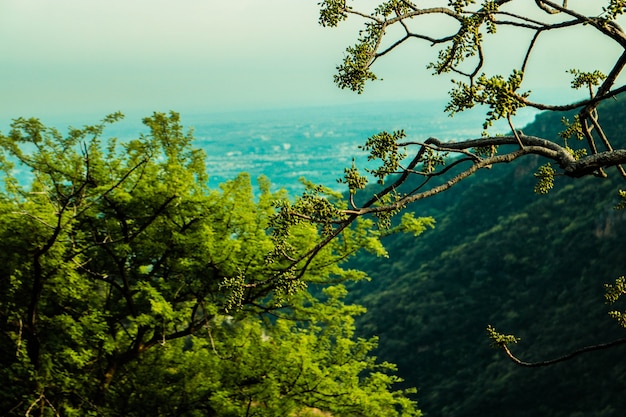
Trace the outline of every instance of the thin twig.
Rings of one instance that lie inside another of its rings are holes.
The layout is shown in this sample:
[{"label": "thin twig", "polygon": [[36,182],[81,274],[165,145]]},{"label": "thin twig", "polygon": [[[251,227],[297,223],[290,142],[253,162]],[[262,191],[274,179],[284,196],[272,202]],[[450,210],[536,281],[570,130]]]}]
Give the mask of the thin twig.
[{"label": "thin twig", "polygon": [[508,357],[516,364],[525,367],[540,367],[549,366],[554,364],[572,359],[582,354],[610,348],[624,344],[626,344],[626,338],[622,338],[608,343],[600,344],[584,347],[557,358],[549,360],[537,362],[526,362],[519,359],[513,355],[506,344],[503,344],[502,347]]}]

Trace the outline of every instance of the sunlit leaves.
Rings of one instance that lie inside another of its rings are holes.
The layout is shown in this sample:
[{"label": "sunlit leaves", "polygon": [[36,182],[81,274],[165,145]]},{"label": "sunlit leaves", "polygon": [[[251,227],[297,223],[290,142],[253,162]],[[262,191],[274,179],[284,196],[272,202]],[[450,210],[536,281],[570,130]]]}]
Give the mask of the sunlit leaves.
[{"label": "sunlit leaves", "polygon": [[[0,380],[13,391],[0,398],[26,398],[9,406],[22,415],[44,398],[64,415],[88,415],[98,401],[99,415],[161,415],[178,407],[205,407],[238,415],[254,403],[271,415],[288,415],[314,405],[339,417],[360,410],[360,414],[393,416],[403,406],[408,416],[419,414],[403,393],[389,390],[398,379],[386,373],[394,367],[376,364],[369,354],[376,342],[353,338],[353,315],[362,310],[339,301],[345,293],[338,287],[327,291],[327,303],[321,303],[306,292],[307,284],[326,284],[364,278],[364,273],[342,269],[340,264],[360,249],[386,255],[372,220],[358,219],[349,227],[340,230],[347,204],[339,193],[307,182],[305,194],[292,201],[283,192],[271,193],[268,179],[259,179],[259,191],[254,195],[249,175],[243,174],[221,185],[219,190],[207,189],[203,152],[192,147],[192,133],[183,129],[178,113],[156,113],[143,120],[149,132],[132,141],[102,140],[105,125],[121,118],[119,114],[108,116],[102,124],[70,130],[66,136],[34,119],[17,119],[9,136],[0,135],[1,167],[7,179],[4,193],[0,194],[0,234],[7,250],[0,252],[1,273],[9,279],[0,282],[0,316],[6,341],[1,348],[24,372],[15,372],[16,367],[0,368]],[[345,179],[354,190],[364,188],[366,181],[355,169],[346,171]],[[10,180],[15,167],[30,170],[28,177]],[[267,311],[286,319],[262,320]],[[210,371],[198,367],[195,360],[204,361]],[[138,392],[160,399],[150,402]],[[417,221],[405,225],[417,232]],[[199,402],[190,405],[186,402],[191,396]],[[167,352],[163,361],[155,351]],[[349,386],[351,398],[343,397]]]},{"label": "sunlit leaves", "polygon": [[320,11],[319,22],[322,26],[327,27],[334,27],[347,18],[346,7],[347,9],[347,0],[325,0],[319,3],[320,7]]},{"label": "sunlit leaves", "polygon": [[515,70],[507,79],[499,75],[489,77],[483,73],[472,85],[460,81],[456,82],[456,87],[451,92],[451,100],[444,110],[452,114],[469,109],[477,105],[487,105],[489,109],[483,128],[486,129],[499,119],[514,116],[519,108],[525,107],[525,103],[519,98],[526,98],[529,94],[528,92],[520,93],[517,91],[521,86],[523,75],[520,71]]},{"label": "sunlit leaves", "polygon": [[559,133],[559,136],[564,139],[566,143],[572,137],[578,140],[584,140],[584,135],[579,115],[575,115],[573,120],[571,123],[565,116],[561,120],[562,124],[565,126],[565,130]]},{"label": "sunlit leaves", "polygon": [[[614,284],[605,284],[605,297],[608,304],[613,304],[617,302],[622,296],[626,294],[626,277],[622,276],[617,278]],[[609,311],[609,315],[614,318],[619,322],[621,326],[626,327],[626,312],[616,311],[618,310]]]},{"label": "sunlit leaves", "polygon": [[492,342],[492,347],[497,348],[510,344],[518,343],[521,339],[513,335],[507,335],[499,333],[492,325],[488,325],[486,330],[489,338]]},{"label": "sunlit leaves", "polygon": [[[173,342],[147,354],[144,361],[152,366],[134,366],[114,394],[124,399],[133,416],[144,415],[148,411],[192,403],[201,404],[203,409],[213,410],[217,415],[244,415],[248,413],[260,416],[305,415],[313,409],[336,416],[369,415],[377,417],[390,416],[419,416],[414,402],[406,396],[413,391],[397,391],[392,387],[399,379],[393,375],[394,366],[386,363],[377,364],[370,353],[377,345],[376,339],[355,338],[354,318],[365,310],[360,306],[345,305],[341,299],[347,294],[343,285],[324,288],[322,302],[305,296],[299,302],[298,313],[306,322],[280,317],[270,321],[253,316],[242,317],[218,316],[209,321],[211,338],[193,336],[186,341],[184,350],[179,342]],[[158,381],[185,381],[175,384],[178,390],[167,390]],[[134,394],[127,399],[123,396],[129,391]]]},{"label": "sunlit leaves", "polygon": [[280,200],[276,202],[277,212],[271,216],[269,225],[270,225],[275,242],[279,245],[284,245],[291,246],[288,237],[293,235],[293,227],[304,224],[308,225],[319,226],[323,235],[329,236],[333,230],[333,225],[347,216],[341,211],[342,206],[336,193],[326,187],[310,184],[306,184],[307,187],[304,193],[293,203],[287,200]]},{"label": "sunlit leaves", "polygon": [[546,194],[553,188],[554,184],[554,177],[556,172],[552,166],[549,163],[539,167],[534,175],[537,179],[537,182],[534,188],[534,192],[538,194]]},{"label": "sunlit leaves", "polygon": [[381,165],[377,168],[367,170],[382,184],[388,175],[399,171],[400,163],[406,156],[406,152],[400,149],[398,142],[406,136],[403,130],[390,132],[384,131],[374,135],[367,139],[365,143],[361,148],[369,152],[368,160],[381,160]]},{"label": "sunlit leaves", "polygon": [[622,14],[626,13],[626,0],[610,0],[608,5],[602,8],[604,15],[603,17],[608,20],[613,20]]},{"label": "sunlit leaves", "polygon": [[452,6],[455,12],[460,13],[464,12],[464,8],[476,2],[474,1],[476,0],[449,0],[448,3],[449,6]]},{"label": "sunlit leaves", "polygon": [[336,84],[343,89],[349,89],[359,93],[363,93],[366,81],[374,81],[378,77],[368,68],[373,58],[373,52],[369,44],[365,43],[358,43],[353,46],[347,48],[343,63],[337,66],[337,74],[333,76]]},{"label": "sunlit leaves", "polygon": [[436,151],[430,148],[426,148],[423,156],[421,161],[423,165],[423,173],[428,174],[434,173],[438,167],[445,166],[447,153],[443,152]]},{"label": "sunlit leaves", "polygon": [[344,169],[344,177],[338,180],[339,183],[345,183],[348,187],[349,193],[353,195],[359,190],[364,189],[368,183],[367,177],[361,175],[353,160],[352,167]]},{"label": "sunlit leaves", "polygon": [[606,79],[606,75],[600,71],[596,70],[592,72],[583,72],[576,69],[571,69],[566,71],[574,76],[574,77],[571,83],[572,89],[578,89],[582,87],[587,87],[591,91],[592,87],[597,86],[605,79]]},{"label": "sunlit leaves", "polygon": [[401,15],[411,10],[411,8],[406,1],[400,0],[390,0],[382,3],[376,7],[373,14],[376,16],[380,16],[385,18],[390,16],[394,14]]},{"label": "sunlit leaves", "polygon": [[[372,13],[373,19],[366,22],[363,29],[359,33],[358,41],[352,46],[346,48],[346,54],[341,64],[337,66],[337,72],[334,76],[335,83],[342,89],[346,88],[356,92],[362,93],[367,82],[379,78],[369,69],[377,55],[377,51],[385,31],[386,21],[390,16],[400,16],[412,9],[405,1],[391,0],[383,2],[376,7]],[[326,0],[319,3],[320,7],[319,23],[323,26],[334,27],[347,18],[352,9],[345,0]]]},{"label": "sunlit leaves", "polygon": [[494,145],[490,146],[488,146],[476,148],[472,149],[473,153],[478,156],[481,157],[490,157],[494,156],[497,152],[498,151],[498,147]]},{"label": "sunlit leaves", "polygon": [[412,235],[416,237],[420,235],[429,228],[433,228],[435,224],[435,219],[431,217],[424,217],[416,218],[413,213],[408,212],[403,214],[400,223],[398,227],[401,232],[414,234]]},{"label": "sunlit leaves", "polygon": [[480,25],[483,19],[481,16],[475,15],[471,15],[473,16],[460,18],[461,22],[461,28],[454,36],[451,44],[439,51],[438,57],[437,61],[428,65],[427,67],[433,69],[436,74],[448,73],[456,68],[460,64],[468,58],[473,57],[478,53],[483,36],[480,30]]},{"label": "sunlit leaves", "polygon": [[587,150],[585,149],[579,149],[575,150],[569,147],[564,148],[572,155],[575,160],[578,160],[582,158],[587,155]]},{"label": "sunlit leaves", "polygon": [[452,71],[459,72],[458,66],[469,58],[476,57],[480,52],[483,41],[483,37],[482,26],[485,25],[487,34],[493,34],[497,31],[494,15],[498,10],[500,3],[496,1],[485,1],[478,10],[471,11],[466,8],[476,2],[472,0],[456,0],[448,2],[453,9],[456,16],[460,22],[460,28],[454,35],[448,45],[439,51],[438,60],[428,65],[428,68],[434,69],[435,74],[448,73]]},{"label": "sunlit leaves", "polygon": [[224,313],[230,313],[241,308],[243,306],[245,293],[245,287],[246,283],[245,278],[241,273],[232,277],[225,277],[220,283],[219,289],[224,291],[228,294],[224,309]]},{"label": "sunlit leaves", "polygon": [[483,4],[482,12],[485,16],[485,22],[487,33],[492,34],[496,34],[497,28],[495,21],[495,17],[494,15],[499,9],[501,2],[494,0],[492,1],[485,1]]},{"label": "sunlit leaves", "polygon": [[616,279],[615,284],[605,284],[605,297],[608,303],[612,304],[616,302],[621,296],[626,294],[626,277],[623,276]]}]

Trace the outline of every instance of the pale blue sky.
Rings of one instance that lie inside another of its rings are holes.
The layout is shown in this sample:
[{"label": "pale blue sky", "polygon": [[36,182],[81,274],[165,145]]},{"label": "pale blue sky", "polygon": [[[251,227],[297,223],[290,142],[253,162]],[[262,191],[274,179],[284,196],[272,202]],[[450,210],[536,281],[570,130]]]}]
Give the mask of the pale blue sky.
[{"label": "pale blue sky", "polygon": [[215,109],[226,109],[326,103],[337,100],[356,100],[352,93],[337,91],[332,82],[332,74],[354,32],[325,30],[318,26],[315,0],[4,0],[0,0],[0,54],[2,61],[0,68],[0,111],[11,116],[46,113],[132,111]]},{"label": "pale blue sky", "polygon": [[[336,29],[324,29],[317,25],[317,0],[0,0],[0,113],[2,121],[19,116],[96,115],[118,110],[146,115],[154,111],[202,112],[206,111],[315,105],[369,101],[444,98],[450,81],[430,77],[424,66],[434,58],[435,51],[422,42],[404,48],[378,65],[376,70],[385,80],[370,85],[363,96],[337,89],[331,81],[335,66],[340,62],[345,47],[355,40],[360,25],[358,20]],[[545,95],[569,83],[563,76],[563,70],[576,65],[587,71],[590,62],[611,60],[620,50],[599,44],[589,32],[577,37],[569,33],[569,44],[578,48],[573,51],[548,45],[537,51],[536,64],[528,74],[535,80],[532,90]],[[504,40],[493,45],[505,58],[517,36],[507,33]],[[372,5],[374,0],[363,0],[355,3]]]}]

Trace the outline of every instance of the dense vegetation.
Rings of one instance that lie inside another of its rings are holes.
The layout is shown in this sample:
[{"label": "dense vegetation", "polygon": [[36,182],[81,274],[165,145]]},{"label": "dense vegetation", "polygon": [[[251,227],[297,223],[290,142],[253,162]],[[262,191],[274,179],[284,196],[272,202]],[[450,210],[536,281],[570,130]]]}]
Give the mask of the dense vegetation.
[{"label": "dense vegetation", "polygon": [[[625,345],[600,352],[594,352],[545,368],[521,368],[511,362],[498,350],[491,349],[485,328],[489,323],[502,331],[521,337],[520,343],[509,347],[522,359],[530,362],[552,359],[579,348],[609,341],[626,336],[623,328],[606,313],[614,308],[605,304],[604,285],[624,274],[626,263],[623,238],[626,234],[626,213],[613,209],[618,200],[616,190],[623,186],[624,179],[618,176],[572,180],[566,177],[557,177],[555,189],[546,195],[535,195],[533,173],[542,162],[538,157],[480,172],[461,186],[414,206],[419,215],[433,215],[437,222],[435,229],[415,239],[405,235],[393,236],[384,242],[391,255],[386,261],[360,256],[354,264],[368,273],[373,280],[356,284],[351,290],[351,299],[363,304],[369,311],[358,322],[363,335],[380,335],[379,356],[399,365],[400,373],[410,385],[418,387],[421,407],[425,414],[433,416],[526,416],[530,415],[569,416],[620,416],[626,406],[626,400],[621,393],[626,382]],[[624,146],[623,134],[626,100],[622,98],[604,105],[602,112],[607,134],[620,139],[618,144]],[[544,113],[523,130],[526,134],[557,138],[562,114]]]},{"label": "dense vegetation", "polygon": [[[305,416],[318,409],[336,416],[366,415],[383,417],[420,415],[412,401],[394,387],[393,365],[377,362],[369,353],[376,345],[376,338],[354,338],[354,319],[363,309],[342,303],[346,291],[339,283],[363,275],[339,265],[359,247],[380,247],[367,221],[318,251],[305,268],[293,264],[288,253],[309,250],[318,238],[318,229],[306,223],[283,223],[275,208],[289,203],[284,192],[270,193],[267,179],[259,179],[260,194],[254,197],[249,177],[244,174],[214,190],[208,188],[202,150],[193,148],[191,133],[185,132],[176,113],[154,115],[143,120],[149,132],[122,144],[114,138],[105,138],[104,128],[122,115],[109,116],[99,125],[68,129],[66,136],[34,119],[15,119],[8,135],[0,135],[0,164],[5,185],[0,197],[0,412],[5,416]],[[305,287],[314,284],[324,287],[318,298],[311,297]]]},{"label": "dense vegetation", "polygon": [[[485,350],[484,329],[488,323],[524,338],[517,349],[532,362],[622,335],[623,328],[606,318],[602,285],[624,274],[620,238],[626,230],[623,212],[613,212],[612,205],[626,206],[626,193],[606,173],[615,169],[625,177],[626,151],[622,138],[623,103],[606,105],[626,90],[619,77],[626,64],[626,52],[612,62],[608,73],[570,69],[571,87],[585,91],[583,100],[559,105],[533,102],[524,75],[545,32],[567,29],[590,30],[626,51],[626,36],[616,20],[626,12],[626,0],[600,1],[588,16],[568,7],[568,1],[535,0],[528,15],[512,7],[523,3],[512,0],[452,0],[444,7],[422,8],[410,1],[386,0],[369,13],[354,10],[346,0],[320,1],[320,24],[333,27],[352,15],[367,20],[354,47],[349,47],[335,79],[340,87],[362,92],[366,82],[376,79],[371,65],[407,41],[415,38],[440,47],[438,58],[428,66],[437,74],[457,74],[447,110],[452,114],[483,105],[489,108],[483,129],[500,119],[507,120],[512,133],[451,142],[432,138],[420,142],[407,139],[403,130],[370,136],[363,146],[380,165],[367,171],[384,187],[367,188],[369,179],[354,165],[344,171],[347,199],[325,187],[308,184],[304,195],[291,201],[282,193],[271,193],[266,179],[259,180],[260,195],[254,199],[246,174],[210,191],[201,151],[194,149],[176,114],[156,114],[144,120],[150,132],[125,143],[103,138],[104,127],[121,116],[108,116],[102,124],[69,130],[65,136],[33,119],[16,119],[8,136],[0,135],[0,166],[5,184],[0,196],[0,376],[0,411],[7,415],[49,416],[179,415],[259,416],[329,414],[336,416],[419,416],[406,391],[396,391],[392,365],[378,362],[369,354],[382,336],[381,355],[399,362],[408,381],[418,384],[433,415],[617,415],[624,406],[613,384],[624,383],[619,349],[586,355],[542,371],[520,370],[502,359],[501,351]],[[482,73],[490,56],[482,40],[502,27],[531,34],[519,49],[522,58],[507,75]],[[374,277],[373,284],[354,283],[352,296],[372,309],[361,322],[366,338],[355,337],[354,321],[361,308],[344,304],[344,281],[362,279],[363,273],[341,267],[359,249],[391,257],[387,265],[364,257],[357,263]],[[550,111],[577,110],[563,127],[558,113],[540,117],[540,122],[520,132],[513,124],[518,109],[527,106]],[[446,34],[425,34],[408,22],[426,16],[451,19]],[[619,278],[609,290],[610,301],[626,294],[626,281]],[[492,341],[506,351],[515,339],[492,332]],[[413,233],[391,242],[388,253],[379,240],[398,231]],[[422,241],[413,239],[432,226],[434,216],[439,219],[438,231]],[[612,313],[624,326],[626,314]],[[385,43],[387,34],[400,37]]]}]

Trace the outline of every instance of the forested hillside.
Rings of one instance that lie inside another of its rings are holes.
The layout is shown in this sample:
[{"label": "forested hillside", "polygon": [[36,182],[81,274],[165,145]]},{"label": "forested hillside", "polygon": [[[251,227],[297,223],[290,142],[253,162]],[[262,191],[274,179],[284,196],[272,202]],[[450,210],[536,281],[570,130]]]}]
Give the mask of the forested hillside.
[{"label": "forested hillside", "polygon": [[[612,282],[626,272],[624,237],[626,233],[626,212],[615,210],[617,190],[624,187],[624,179],[614,170],[609,170],[609,178],[556,179],[555,188],[547,195],[535,195],[533,172],[544,162],[534,157],[516,163],[483,171],[449,191],[412,207],[418,216],[433,215],[437,221],[436,228],[417,238],[407,235],[392,236],[386,243],[391,256],[385,260],[362,255],[353,263],[373,277],[371,281],[356,283],[350,299],[364,305],[369,311],[358,323],[363,335],[380,335],[379,358],[397,363],[408,384],[419,387],[418,398],[422,409],[428,416],[621,416],[626,406],[626,364],[623,360],[626,346],[591,353],[549,367],[523,368],[510,362],[501,350],[491,349],[485,328],[489,323],[504,333],[512,333],[521,338],[521,343],[510,347],[523,361],[540,361],[557,357],[579,348],[624,337],[626,332],[606,313],[612,308],[605,303],[603,284]],[[525,134],[558,140],[561,114],[543,114],[523,130]],[[623,97],[602,109],[602,121],[610,137],[620,138],[626,101]]]}]

